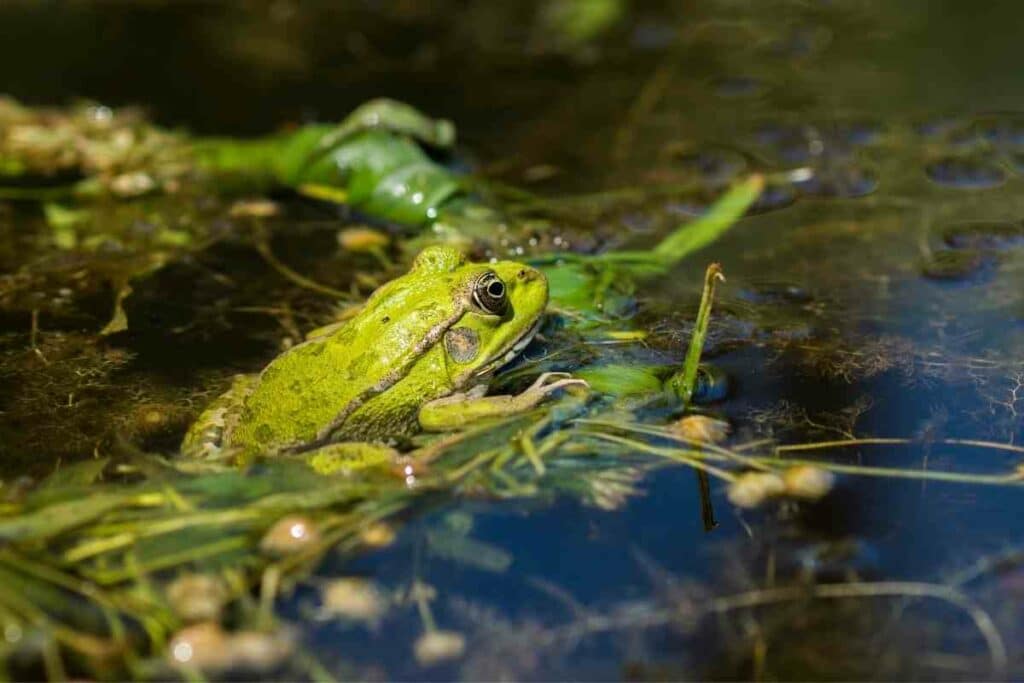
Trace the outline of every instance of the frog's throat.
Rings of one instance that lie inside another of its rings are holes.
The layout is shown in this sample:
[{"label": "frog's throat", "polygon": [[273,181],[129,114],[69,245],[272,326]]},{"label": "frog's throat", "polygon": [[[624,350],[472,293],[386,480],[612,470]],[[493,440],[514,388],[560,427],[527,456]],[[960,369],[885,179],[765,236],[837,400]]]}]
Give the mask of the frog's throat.
[{"label": "frog's throat", "polygon": [[529,344],[537,334],[543,321],[543,314],[539,314],[526,331],[499,351],[480,368],[463,374],[456,378],[456,387],[463,387],[472,380],[478,380],[490,376],[502,366],[510,362],[519,355]]},{"label": "frog's throat", "polygon": [[314,440],[302,443],[293,443],[284,450],[290,452],[299,452],[314,449],[329,442],[333,433],[344,425],[347,418],[370,399],[382,393],[395,384],[407,374],[411,366],[418,360],[435,344],[441,339],[445,332],[461,319],[468,308],[468,299],[460,301],[453,314],[430,329],[427,333],[414,347],[406,362],[394,368],[376,383],[351,399],[341,410],[330,423],[318,431]]}]

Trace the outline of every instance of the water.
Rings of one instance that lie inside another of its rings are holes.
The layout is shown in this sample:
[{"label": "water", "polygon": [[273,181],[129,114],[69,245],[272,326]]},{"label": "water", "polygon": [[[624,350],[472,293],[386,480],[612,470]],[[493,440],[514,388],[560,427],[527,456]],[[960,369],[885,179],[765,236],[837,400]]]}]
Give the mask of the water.
[{"label": "water", "polygon": [[[0,8],[0,84],[23,102],[62,104],[79,95],[112,105],[142,104],[158,122],[204,134],[259,135],[286,123],[337,119],[369,97],[387,94],[457,122],[462,161],[491,177],[552,195],[695,178],[711,190],[745,168],[767,172],[775,179],[758,212],[665,279],[640,291],[638,319],[653,332],[652,349],[665,357],[681,357],[706,262],[720,260],[727,275],[712,327],[709,356],[733,378],[731,397],[710,410],[732,422],[735,442],[771,437],[785,443],[865,437],[904,437],[912,445],[850,447],[825,454],[846,463],[913,470],[1010,471],[1020,452],[941,443],[944,438],[1018,444],[1024,436],[1024,260],[1018,229],[1024,217],[1019,161],[1024,86],[1014,60],[1021,10],[1010,4],[981,9],[953,2],[710,3],[682,9],[642,2],[590,50],[548,51],[529,7],[357,5],[343,11],[284,2],[194,10],[157,2],[137,7],[81,3],[56,11],[47,3],[17,2]],[[803,579],[941,584],[992,554],[1013,553],[1024,528],[1019,488],[842,475],[835,491],[820,503],[737,510],[713,482],[714,530],[706,529],[696,477],[688,468],[666,468],[647,475],[621,510],[601,510],[573,500],[445,501],[409,516],[392,546],[356,557],[328,555],[316,574],[321,578],[354,573],[371,578],[400,602],[376,628],[314,619],[315,584],[305,584],[278,609],[325,668],[341,675],[388,678],[976,678],[990,676],[990,652],[962,604],[898,597],[800,600],[663,623],[689,602],[788,585]],[[138,284],[128,307],[131,331],[96,350],[86,343],[72,354],[102,354],[110,370],[77,391],[91,401],[110,401],[110,420],[125,420],[149,402],[180,405],[235,372],[256,370],[276,354],[282,332],[272,319],[241,310],[292,303],[305,315],[325,314],[326,304],[289,287],[251,252],[229,241]],[[53,382],[32,382],[24,370],[6,371],[4,481],[88,456],[102,428],[73,413],[23,414],[24,386],[51,392],[56,405],[76,365],[48,365]],[[600,215],[591,227],[606,243],[642,243],[707,202],[694,194]],[[962,585],[1011,644],[1020,636],[1020,568],[1010,560]],[[330,235],[309,226],[336,217],[299,205],[288,216],[301,224],[288,238],[274,237],[277,254],[301,271],[331,282]],[[437,591],[431,607],[437,626],[466,634],[467,655],[424,669],[411,655],[422,624],[408,593],[414,579]],[[109,290],[80,293],[66,314],[43,317],[43,330],[71,335],[106,322]],[[499,566],[437,550],[437,533],[464,538],[496,548]],[[7,363],[22,362],[29,320],[22,307],[4,311]],[[29,209],[19,205],[9,214],[7,235],[39,228]],[[951,228],[977,222],[1005,227],[972,239]],[[173,448],[181,430],[144,434],[151,447]],[[41,448],[55,429],[68,434],[61,449]],[[1011,651],[1008,676],[1021,674],[1020,657]],[[169,349],[166,330],[187,327]]]}]

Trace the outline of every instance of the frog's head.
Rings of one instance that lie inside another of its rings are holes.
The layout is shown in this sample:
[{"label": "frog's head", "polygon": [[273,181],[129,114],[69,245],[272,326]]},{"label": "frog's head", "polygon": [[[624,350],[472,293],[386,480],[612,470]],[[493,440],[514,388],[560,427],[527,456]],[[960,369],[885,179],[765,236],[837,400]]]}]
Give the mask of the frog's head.
[{"label": "frog's head", "polygon": [[539,271],[519,262],[505,261],[488,264],[467,263],[461,253],[449,247],[430,247],[419,254],[414,265],[416,271],[433,270],[439,274],[445,272],[450,279],[453,299],[461,302],[462,316],[445,331],[442,341],[451,377],[458,388],[490,373],[516,356],[523,350],[537,332],[548,301],[548,286],[546,277]]}]

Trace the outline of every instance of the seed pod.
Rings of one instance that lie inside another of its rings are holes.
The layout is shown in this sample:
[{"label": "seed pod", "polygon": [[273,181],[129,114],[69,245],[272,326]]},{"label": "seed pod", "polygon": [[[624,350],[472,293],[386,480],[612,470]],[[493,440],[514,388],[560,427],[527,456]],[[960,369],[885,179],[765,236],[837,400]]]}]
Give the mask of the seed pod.
[{"label": "seed pod", "polygon": [[386,598],[373,582],[363,579],[347,577],[330,581],[321,590],[323,609],[325,613],[354,620],[375,622],[384,614],[388,606]]},{"label": "seed pod", "polygon": [[266,554],[280,556],[296,553],[308,547],[319,540],[319,533],[313,522],[308,518],[298,515],[290,515],[279,520],[266,532],[260,543],[260,550]]},{"label": "seed pod", "polygon": [[703,415],[688,415],[669,425],[669,431],[689,441],[700,443],[715,444],[720,443],[728,437],[730,430],[728,422]]},{"label": "seed pod", "polygon": [[389,524],[382,522],[372,524],[360,531],[360,540],[367,546],[373,548],[381,548],[386,547],[392,544],[396,536],[395,529]]},{"label": "seed pod", "polygon": [[786,492],[790,496],[807,500],[818,500],[828,493],[834,485],[835,478],[832,473],[822,468],[808,465],[801,465],[785,469],[783,476]]},{"label": "seed pod", "polygon": [[749,472],[740,475],[738,479],[731,484],[728,490],[728,498],[734,505],[744,508],[755,508],[769,498],[783,494],[786,490],[785,483],[780,476],[772,472]]},{"label": "seed pod", "polygon": [[417,640],[414,646],[414,652],[417,662],[422,666],[428,666],[448,660],[461,657],[465,649],[465,639],[462,634],[454,631],[435,630],[424,634]]},{"label": "seed pod", "polygon": [[346,251],[355,252],[367,252],[386,247],[389,243],[389,238],[385,233],[365,227],[355,227],[339,231],[337,235],[338,244]]},{"label": "seed pod", "polygon": [[228,646],[229,636],[216,622],[203,622],[185,628],[178,632],[171,640],[168,647],[168,657],[173,664],[189,666],[207,670],[217,670],[227,668],[231,663],[231,657]]},{"label": "seed pod", "polygon": [[190,622],[213,621],[219,619],[222,608],[228,597],[227,590],[220,578],[202,574],[186,574],[178,577],[167,586],[166,593],[167,598],[175,612],[183,621]]}]

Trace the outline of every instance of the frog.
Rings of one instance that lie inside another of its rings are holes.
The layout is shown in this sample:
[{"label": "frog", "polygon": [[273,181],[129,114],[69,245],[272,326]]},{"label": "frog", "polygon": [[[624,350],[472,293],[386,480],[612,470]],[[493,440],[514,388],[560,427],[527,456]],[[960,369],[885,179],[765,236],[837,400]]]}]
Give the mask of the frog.
[{"label": "frog", "polygon": [[516,395],[487,395],[488,386],[496,371],[521,354],[541,327],[548,304],[548,280],[541,271],[515,261],[472,262],[456,247],[434,244],[416,255],[409,271],[374,290],[357,314],[313,333],[307,339],[278,355],[258,374],[236,376],[230,389],[212,402],[189,429],[180,448],[185,457],[246,461],[257,455],[312,455],[345,446],[349,458],[376,452],[372,444],[382,444],[386,448],[421,431],[456,431],[483,419],[527,412],[561,389],[586,388],[586,382],[563,372],[543,372],[529,388]]}]

